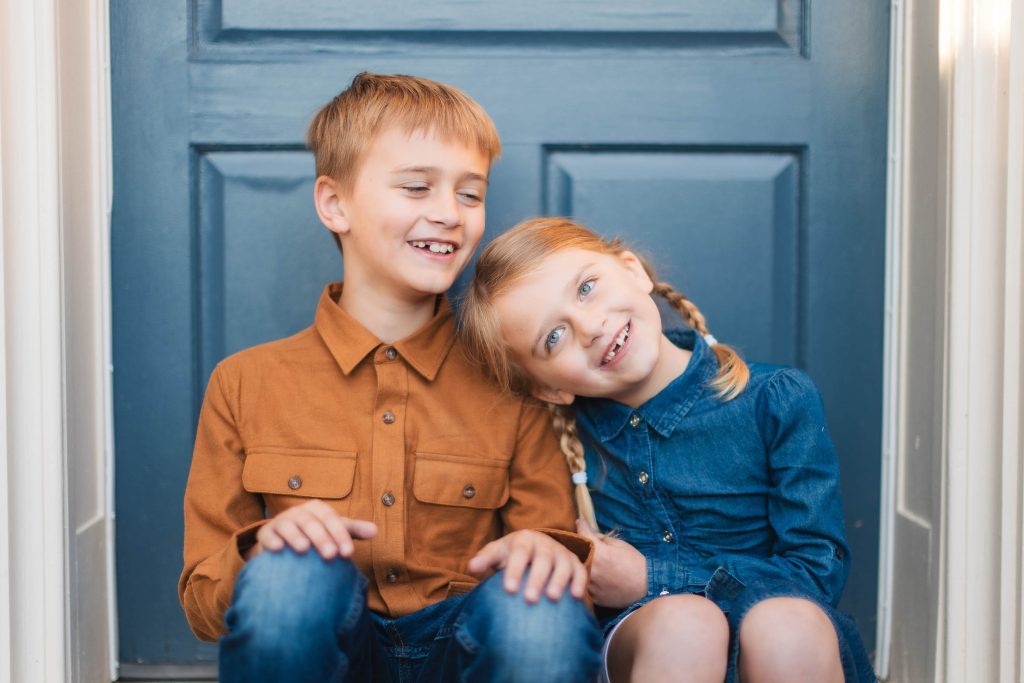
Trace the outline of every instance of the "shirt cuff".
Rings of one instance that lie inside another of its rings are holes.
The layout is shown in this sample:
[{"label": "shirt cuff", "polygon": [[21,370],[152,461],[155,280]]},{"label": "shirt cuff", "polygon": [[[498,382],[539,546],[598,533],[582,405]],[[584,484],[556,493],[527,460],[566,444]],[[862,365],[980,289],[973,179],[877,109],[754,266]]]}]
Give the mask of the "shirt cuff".
[{"label": "shirt cuff", "polygon": [[537,531],[545,534],[557,541],[575,555],[586,568],[589,574],[593,557],[593,544],[591,540],[574,532],[556,529],[546,528],[538,528]]}]

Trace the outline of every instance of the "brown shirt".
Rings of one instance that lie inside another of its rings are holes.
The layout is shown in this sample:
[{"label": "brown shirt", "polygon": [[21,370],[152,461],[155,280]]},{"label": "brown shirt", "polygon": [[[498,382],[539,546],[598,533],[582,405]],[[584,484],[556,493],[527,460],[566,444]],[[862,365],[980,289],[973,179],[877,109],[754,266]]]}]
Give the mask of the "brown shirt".
[{"label": "brown shirt", "polygon": [[[235,580],[244,563],[243,555],[264,519],[316,497],[325,500],[341,515],[376,522],[380,531],[372,541],[356,541],[353,561],[369,579],[369,607],[376,612],[396,618],[471,588],[478,580],[466,572],[467,561],[485,544],[516,529],[549,527],[572,530],[575,516],[568,470],[551,429],[548,413],[534,402],[504,395],[482,377],[456,340],[452,311],[444,298],[432,320],[411,336],[390,346],[382,343],[337,305],[341,283],[328,285],[319,301],[314,325],[295,336],[245,350],[222,361],[211,375],[200,416],[192,464],[185,493],[184,569],[179,582],[179,597],[195,635],[211,641],[224,632],[223,615],[230,604]],[[549,532],[584,559],[590,544],[575,534]]]}]

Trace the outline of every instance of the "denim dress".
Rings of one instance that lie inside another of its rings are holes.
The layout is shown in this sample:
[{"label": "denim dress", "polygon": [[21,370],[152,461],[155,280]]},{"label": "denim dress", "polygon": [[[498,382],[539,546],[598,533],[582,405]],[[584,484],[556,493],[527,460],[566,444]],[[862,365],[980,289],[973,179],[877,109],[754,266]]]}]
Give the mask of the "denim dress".
[{"label": "denim dress", "polygon": [[578,398],[575,405],[578,427],[584,442],[588,474],[599,525],[636,547],[647,558],[648,588],[646,597],[606,620],[606,633],[627,614],[661,595],[701,594],[718,604],[731,624],[728,682],[738,678],[738,627],[744,615],[757,602],[772,597],[802,597],[823,608],[836,628],[846,681],[876,681],[854,621],[836,608],[849,573],[850,555],[844,532],[837,457],[827,429],[820,396],[812,381],[801,370],[751,363],[748,387],[732,401],[719,401],[709,386],[718,369],[717,358],[701,336],[690,330],[671,330],[666,333],[677,346],[694,352],[685,371],[658,394],[636,409],[611,400]]}]

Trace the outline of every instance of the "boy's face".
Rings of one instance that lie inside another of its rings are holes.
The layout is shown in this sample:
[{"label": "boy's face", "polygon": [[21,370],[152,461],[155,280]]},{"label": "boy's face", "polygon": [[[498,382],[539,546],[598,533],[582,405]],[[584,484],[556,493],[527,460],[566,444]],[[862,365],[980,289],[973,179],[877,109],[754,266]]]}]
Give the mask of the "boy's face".
[{"label": "boy's face", "polygon": [[484,199],[488,183],[489,160],[481,151],[419,132],[409,134],[393,127],[380,134],[365,154],[350,192],[336,188],[325,201],[318,179],[317,204],[325,224],[340,235],[343,247],[346,282],[355,282],[401,301],[412,301],[445,292],[467,264],[484,231],[485,217]]}]

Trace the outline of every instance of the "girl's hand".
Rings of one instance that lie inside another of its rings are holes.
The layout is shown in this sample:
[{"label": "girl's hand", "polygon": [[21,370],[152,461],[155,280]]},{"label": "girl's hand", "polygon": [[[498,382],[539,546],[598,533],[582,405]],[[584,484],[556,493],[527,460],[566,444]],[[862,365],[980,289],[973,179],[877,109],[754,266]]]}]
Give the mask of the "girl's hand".
[{"label": "girl's hand", "polygon": [[589,588],[591,596],[595,603],[603,606],[623,609],[647,594],[647,562],[645,556],[625,541],[601,535],[583,519],[577,519],[577,529],[580,534],[591,539],[595,548],[592,563]]},{"label": "girl's hand", "polygon": [[522,576],[529,565],[529,574],[524,591],[526,602],[537,603],[542,591],[553,601],[560,600],[568,584],[572,596],[578,599],[582,598],[586,589],[587,573],[583,565],[574,554],[552,538],[540,532],[529,530],[520,530],[511,533],[486,545],[468,562],[468,572],[479,575],[491,568],[504,569],[503,586],[508,593],[518,592]]},{"label": "girl's hand", "polygon": [[369,539],[377,535],[377,527],[372,522],[352,519],[340,515],[322,500],[314,499],[300,505],[289,508],[271,519],[259,529],[256,536],[257,542],[246,554],[245,559],[249,560],[264,550],[275,552],[281,550],[287,545],[299,553],[305,553],[313,545],[326,561],[338,556],[345,558],[350,557],[354,549],[353,539]]}]

